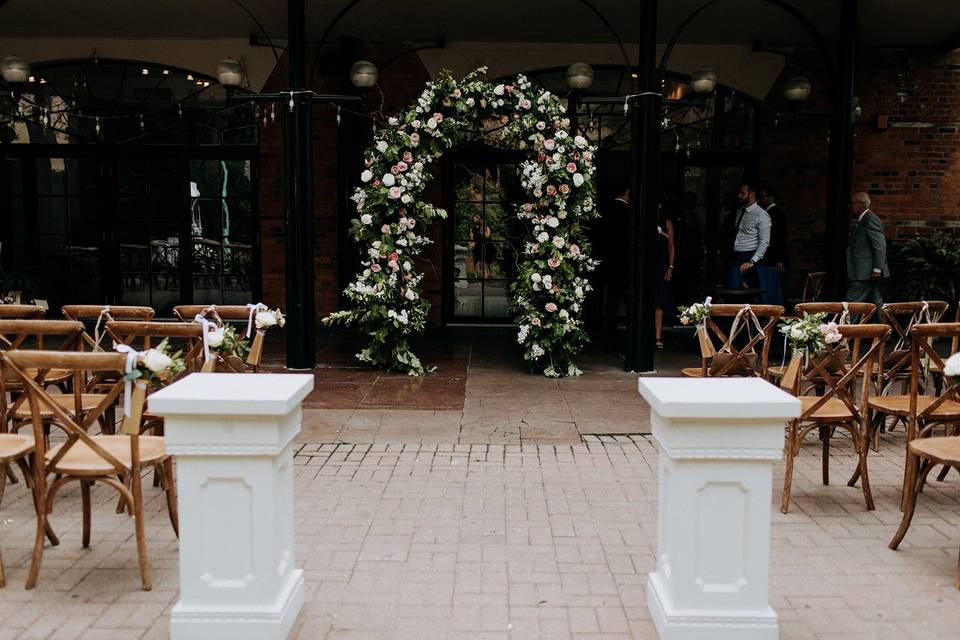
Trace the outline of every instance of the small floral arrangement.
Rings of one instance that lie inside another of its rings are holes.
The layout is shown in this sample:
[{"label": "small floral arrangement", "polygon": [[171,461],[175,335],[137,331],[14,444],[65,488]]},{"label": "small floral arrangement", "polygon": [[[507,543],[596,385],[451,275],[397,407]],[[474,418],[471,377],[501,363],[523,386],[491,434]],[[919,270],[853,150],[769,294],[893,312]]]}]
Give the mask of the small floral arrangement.
[{"label": "small floral arrangement", "polygon": [[251,349],[250,343],[240,338],[234,326],[230,325],[224,325],[208,333],[207,339],[209,348],[224,356],[234,355],[242,359],[246,358]]},{"label": "small floral arrangement", "polygon": [[710,316],[711,310],[711,297],[707,297],[703,303],[695,303],[688,307],[682,306],[678,307],[679,318],[682,325],[701,325]]},{"label": "small floral arrangement", "polygon": [[285,318],[279,308],[277,309],[262,309],[258,311],[255,317],[255,325],[258,330],[266,330],[276,326],[283,328],[285,324]]},{"label": "small floral arrangement", "polygon": [[803,319],[787,319],[782,322],[780,328],[780,333],[785,336],[792,349],[794,354],[804,353],[808,355],[817,353],[842,341],[842,337],[836,322],[826,322],[826,313],[805,314]]},{"label": "small floral arrangement", "polygon": [[948,378],[955,384],[960,384],[960,352],[957,352],[949,357],[944,364],[944,375]]},{"label": "small floral arrangement", "polygon": [[181,351],[170,353],[169,341],[165,339],[154,348],[138,353],[134,366],[123,377],[124,381],[130,382],[135,381],[142,381],[159,386],[165,385],[185,370],[185,364]]}]

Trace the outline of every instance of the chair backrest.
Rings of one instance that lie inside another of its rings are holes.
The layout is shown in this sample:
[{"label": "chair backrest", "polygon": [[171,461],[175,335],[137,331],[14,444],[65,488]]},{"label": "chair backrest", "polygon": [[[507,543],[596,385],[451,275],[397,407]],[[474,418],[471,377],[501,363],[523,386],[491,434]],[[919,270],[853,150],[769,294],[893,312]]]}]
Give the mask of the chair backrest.
[{"label": "chair backrest", "polygon": [[0,304],[0,319],[39,319],[45,316],[46,310],[40,306],[23,304]]},{"label": "chair backrest", "polygon": [[[113,476],[126,474],[126,467],[98,444],[97,439],[88,434],[88,429],[114,404],[124,389],[123,374],[127,356],[120,353],[91,353],[60,351],[31,352],[27,351],[12,351],[0,354],[0,367],[3,373],[0,377],[0,386],[4,379],[14,379],[21,384],[25,392],[14,402],[18,405],[25,401],[29,403],[38,462],[42,465],[53,466],[79,442],[83,442],[91,450],[113,468]],[[38,381],[51,369],[72,371],[75,381],[73,394],[75,398],[75,411],[71,413],[53,398]],[[115,380],[95,407],[84,414],[81,410],[81,379],[88,376],[94,377],[104,373],[113,374]],[[53,458],[46,460],[43,413],[52,414],[53,419],[66,434],[67,440]],[[130,434],[132,459],[137,462],[139,449],[138,434]],[[46,478],[46,472],[43,468],[37,477]],[[27,373],[34,370],[38,372],[35,377]]]},{"label": "chair backrest", "polygon": [[883,368],[878,377],[880,383],[909,375],[911,340],[911,330],[916,326],[933,323],[939,323],[948,308],[948,303],[943,301],[916,301],[883,304],[882,311],[884,322],[891,326],[894,343],[885,360]]},{"label": "chair backrest", "polygon": [[[710,315],[706,322],[707,330],[722,344],[720,352],[713,354],[705,350],[701,341],[701,361],[703,376],[746,375],[764,377],[766,373],[771,339],[778,321],[784,312],[784,307],[777,305],[714,304],[710,308]],[[720,318],[732,318],[733,322],[729,335],[715,321]],[[738,342],[736,334],[745,328],[748,337]],[[722,352],[730,355],[721,362],[717,361]],[[759,350],[758,362],[751,362],[752,356]],[[753,326],[754,319],[760,323],[759,330]]]},{"label": "chair backrest", "polygon": [[197,315],[202,315],[212,321],[218,321],[218,325],[224,321],[247,322],[250,315],[250,309],[244,305],[219,305],[211,304],[209,305],[179,305],[174,307],[173,311],[175,316],[180,320],[186,322],[192,322]]},{"label": "chair backrest", "polygon": [[83,342],[94,351],[104,350],[101,344],[104,335],[103,328],[104,323],[115,319],[131,321],[151,321],[155,315],[155,311],[151,307],[124,305],[117,306],[109,305],[64,305],[61,310],[66,319],[84,322],[94,322],[93,334],[84,331]]},{"label": "chair backrest", "polygon": [[[930,323],[916,325],[911,329],[910,384],[910,420],[926,420],[933,416],[939,407],[949,400],[960,401],[960,391],[957,383],[952,383],[949,378],[945,378],[940,392],[930,404],[919,410],[918,399],[921,394],[926,394],[921,389],[921,372],[925,360],[937,365],[940,371],[944,371],[944,359],[938,352],[936,346],[938,341],[949,340],[953,343],[960,335],[960,323]],[[923,436],[919,432],[916,437]]]},{"label": "chair backrest", "polygon": [[157,345],[165,339],[169,342],[172,351],[182,351],[186,367],[182,375],[197,371],[202,364],[203,354],[203,327],[197,323],[172,322],[108,321],[106,325],[106,332],[115,342],[125,344],[139,350],[146,350]]},{"label": "chair backrest", "polygon": [[827,271],[809,272],[805,279],[801,297],[801,303],[814,302],[818,301],[822,293],[827,274]]},{"label": "chair backrest", "polygon": [[52,347],[57,350],[78,350],[84,328],[82,323],[63,320],[45,320],[5,319],[0,321],[0,351],[9,351],[27,349],[32,347],[38,350],[42,350]]},{"label": "chair backrest", "polygon": [[[800,420],[808,419],[833,398],[839,399],[850,411],[853,416],[861,416],[868,400],[874,369],[880,366],[884,345],[892,329],[886,324],[847,324],[837,327],[844,342],[851,345],[852,358],[848,363],[842,358],[830,358],[831,352],[827,351],[819,357],[811,357],[805,368],[801,355],[795,355],[781,380],[781,387],[798,396],[803,387],[823,389],[817,401],[802,411]],[[858,379],[862,382],[859,400],[856,391],[856,383]]]},{"label": "chair backrest", "polygon": [[807,314],[823,313],[827,314],[827,321],[842,324],[851,324],[850,320],[854,317],[858,318],[856,324],[868,324],[876,309],[876,304],[864,302],[809,302],[796,305],[795,312],[797,317],[802,318]]}]

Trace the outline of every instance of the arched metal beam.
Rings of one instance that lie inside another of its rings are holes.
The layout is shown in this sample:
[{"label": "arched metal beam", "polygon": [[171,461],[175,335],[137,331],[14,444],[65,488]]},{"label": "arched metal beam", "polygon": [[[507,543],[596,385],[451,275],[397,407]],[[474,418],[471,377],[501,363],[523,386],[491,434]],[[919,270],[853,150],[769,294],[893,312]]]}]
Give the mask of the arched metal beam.
[{"label": "arched metal beam", "polygon": [[[830,72],[830,77],[832,82],[835,72],[835,68],[830,50],[822,36],[813,23],[801,12],[795,7],[782,0],[759,0],[783,10],[796,20],[812,38]],[[662,80],[665,76],[666,69],[672,52],[686,28],[701,14],[709,8],[721,2],[723,0],[710,0],[686,17],[672,35],[662,55],[658,70],[658,78]]]},{"label": "arched metal beam", "polygon": [[[631,62],[623,41],[614,27],[590,0],[575,0],[587,9],[603,24],[615,41],[623,58],[624,64],[631,82],[631,93],[635,92],[636,88]],[[312,81],[319,56],[322,49],[333,30],[338,24],[355,6],[363,0],[352,0],[342,8],[328,25],[321,36],[316,46],[314,57],[312,62],[308,81]]]}]

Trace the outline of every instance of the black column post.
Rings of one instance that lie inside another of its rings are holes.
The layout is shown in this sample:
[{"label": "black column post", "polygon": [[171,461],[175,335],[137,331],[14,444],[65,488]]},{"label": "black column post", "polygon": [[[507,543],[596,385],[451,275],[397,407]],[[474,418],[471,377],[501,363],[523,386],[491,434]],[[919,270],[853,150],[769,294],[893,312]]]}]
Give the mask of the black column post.
[{"label": "black column post", "polygon": [[[285,272],[288,321],[286,329],[287,343],[286,363],[289,369],[312,369],[315,365],[315,310],[314,287],[315,276],[314,257],[312,177],[311,96],[292,94],[293,109],[285,108],[285,178],[286,186],[285,219]],[[306,90],[306,35],[305,0],[288,0],[288,53],[290,88],[292,92]]]},{"label": "black column post", "polygon": [[825,227],[825,266],[828,273],[827,294],[832,299],[846,299],[846,247],[849,229],[849,200],[852,188],[853,138],[853,103],[855,72],[855,56],[857,28],[858,0],[843,0],[841,7],[840,39],[838,50],[838,62],[834,92],[834,111],[831,121],[828,166],[828,194]]},{"label": "black column post", "polygon": [[652,92],[658,95],[643,95],[632,102],[632,170],[630,242],[632,250],[629,264],[627,306],[627,337],[625,369],[639,372],[652,371],[654,367],[654,321],[657,221],[657,167],[659,148],[660,79],[657,73],[656,48],[657,0],[640,0],[640,30],[638,68],[638,89],[640,93]]}]

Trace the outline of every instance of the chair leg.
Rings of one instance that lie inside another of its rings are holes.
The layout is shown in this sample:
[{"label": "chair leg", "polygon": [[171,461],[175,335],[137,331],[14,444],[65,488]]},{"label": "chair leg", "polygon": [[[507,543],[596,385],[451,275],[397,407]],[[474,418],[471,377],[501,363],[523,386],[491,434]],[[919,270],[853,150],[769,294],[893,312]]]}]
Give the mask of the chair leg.
[{"label": "chair leg", "polygon": [[829,485],[829,464],[830,442],[830,428],[825,426],[819,426],[819,433],[822,445],[822,458],[821,462],[822,470],[822,483],[825,485]]},{"label": "chair leg", "polygon": [[916,456],[910,455],[911,461],[905,471],[905,485],[908,489],[902,503],[903,516],[900,526],[888,546],[891,550],[896,550],[903,539],[910,525],[915,509],[917,498],[917,488],[919,484],[919,477],[922,477],[922,467],[928,464],[925,460],[918,460]]},{"label": "chair leg", "polygon": [[10,471],[8,463],[0,463],[0,483],[0,504],[2,501],[5,489],[8,471]]},{"label": "chair leg", "polygon": [[83,548],[88,548],[90,543],[91,525],[91,503],[90,494],[91,482],[87,481],[81,481],[82,506],[83,516],[82,543]]},{"label": "chair leg", "polygon": [[869,481],[867,462],[867,458],[870,447],[870,439],[869,434],[865,433],[861,434],[854,433],[854,437],[860,440],[859,445],[857,446],[859,457],[858,469],[862,483],[862,489],[867,510],[871,511],[875,510],[875,506]]},{"label": "chair leg", "polygon": [[133,498],[134,519],[139,563],[143,590],[150,591],[152,587],[146,543],[144,523],[141,473],[139,469],[134,469],[131,475],[131,486]]},{"label": "chair leg", "polygon": [[784,477],[784,482],[781,500],[781,513],[787,514],[788,510],[792,485],[792,478],[794,463],[795,451],[797,447],[797,421],[791,421],[788,427],[788,431],[786,451],[786,459]]},{"label": "chair leg", "polygon": [[168,458],[163,464],[165,490],[167,501],[168,512],[172,526],[177,537],[179,537],[179,528],[178,509],[176,487],[174,476],[173,462],[172,458]]},{"label": "chair leg", "polygon": [[31,558],[31,564],[26,583],[25,588],[29,590],[34,588],[37,581],[44,548],[44,540],[47,534],[48,527],[46,510],[44,506],[46,498],[42,486],[36,495],[37,505],[37,524],[34,545]]}]

